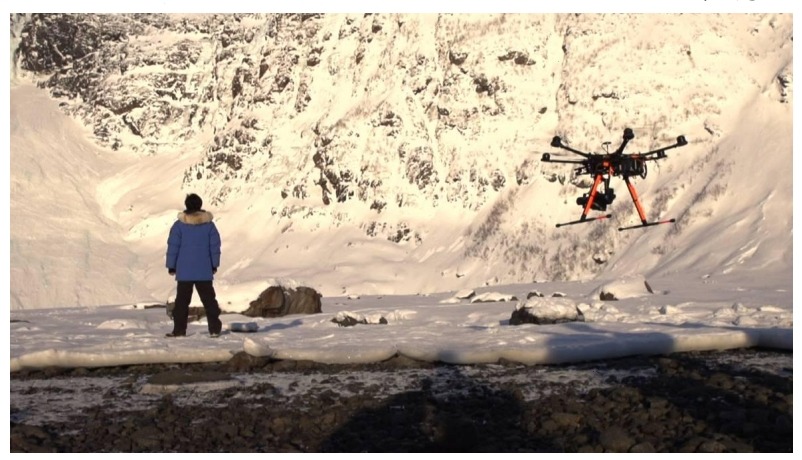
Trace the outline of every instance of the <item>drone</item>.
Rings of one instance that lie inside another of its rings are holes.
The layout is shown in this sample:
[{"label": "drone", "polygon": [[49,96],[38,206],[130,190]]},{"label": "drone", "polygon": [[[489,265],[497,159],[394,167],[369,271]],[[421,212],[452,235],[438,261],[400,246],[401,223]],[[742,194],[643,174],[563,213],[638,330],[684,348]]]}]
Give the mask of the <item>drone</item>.
[{"label": "drone", "polygon": [[610,206],[616,197],[614,190],[610,186],[610,177],[615,176],[621,176],[625,182],[642,224],[625,227],[620,227],[618,231],[647,227],[662,224],[674,223],[676,219],[661,220],[648,222],[636,190],[629,178],[636,177],[646,178],[647,172],[647,162],[667,158],[666,150],[684,146],[688,143],[683,135],[678,136],[674,144],[644,153],[630,154],[623,154],[624,149],[629,141],[635,137],[631,128],[625,128],[621,145],[614,152],[610,153],[609,148],[610,142],[603,142],[606,153],[601,154],[581,152],[564,144],[559,136],[552,138],[551,147],[561,148],[585,158],[580,160],[560,159],[552,159],[550,153],[543,153],[541,161],[555,163],[577,164],[581,166],[575,169],[575,175],[593,175],[594,180],[589,192],[577,198],[576,203],[581,206],[583,210],[579,220],[557,224],[556,227],[560,227],[610,218],[613,214],[605,214],[592,217],[587,217],[591,210],[604,211]]}]

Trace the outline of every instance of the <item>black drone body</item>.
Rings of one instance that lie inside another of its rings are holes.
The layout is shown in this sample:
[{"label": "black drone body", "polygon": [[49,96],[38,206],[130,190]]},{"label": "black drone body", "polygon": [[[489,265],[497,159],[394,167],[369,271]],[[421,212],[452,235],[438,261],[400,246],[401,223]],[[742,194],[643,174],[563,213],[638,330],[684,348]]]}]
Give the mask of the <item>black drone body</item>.
[{"label": "black drone body", "polygon": [[[577,175],[590,175],[594,177],[594,181],[589,192],[577,198],[577,204],[584,208],[579,220],[555,225],[559,227],[610,218],[612,214],[607,214],[594,217],[588,217],[590,210],[606,211],[607,206],[611,205],[616,196],[613,189],[609,185],[611,176],[621,176],[626,184],[641,221],[640,225],[618,228],[622,230],[646,227],[660,224],[673,223],[675,219],[648,222],[636,191],[629,178],[637,176],[645,179],[647,172],[647,162],[666,158],[666,150],[683,146],[687,144],[686,138],[680,134],[674,144],[644,153],[630,154],[624,154],[623,151],[629,141],[634,138],[634,132],[629,128],[625,128],[623,136],[623,141],[618,149],[612,153],[598,154],[582,152],[563,144],[560,136],[555,136],[551,143],[552,147],[564,149],[581,156],[582,160],[552,159],[550,153],[544,153],[541,160],[545,162],[574,164],[581,165],[574,170]],[[604,142],[605,148],[611,143]]]}]

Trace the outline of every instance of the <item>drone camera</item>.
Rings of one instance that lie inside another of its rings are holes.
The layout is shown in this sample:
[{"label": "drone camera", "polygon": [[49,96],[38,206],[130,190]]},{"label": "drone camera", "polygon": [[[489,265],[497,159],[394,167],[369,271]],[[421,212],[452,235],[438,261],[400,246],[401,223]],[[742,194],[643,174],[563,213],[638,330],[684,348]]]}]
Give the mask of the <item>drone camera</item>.
[{"label": "drone camera", "polygon": [[[599,211],[605,211],[609,205],[611,205],[616,197],[613,189],[609,188],[604,193],[600,193],[596,195],[591,206],[591,209]],[[576,203],[581,207],[585,207],[589,198],[589,194],[586,193],[576,199]]]}]

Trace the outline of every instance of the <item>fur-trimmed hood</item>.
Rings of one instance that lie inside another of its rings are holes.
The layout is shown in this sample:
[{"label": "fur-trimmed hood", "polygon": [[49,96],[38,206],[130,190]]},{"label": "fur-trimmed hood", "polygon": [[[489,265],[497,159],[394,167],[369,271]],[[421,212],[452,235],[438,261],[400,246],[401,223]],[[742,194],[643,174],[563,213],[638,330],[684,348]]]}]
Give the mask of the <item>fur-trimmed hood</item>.
[{"label": "fur-trimmed hood", "polygon": [[191,225],[198,225],[207,223],[213,221],[213,214],[207,211],[201,210],[188,213],[189,212],[183,211],[178,213],[177,219],[183,223]]}]

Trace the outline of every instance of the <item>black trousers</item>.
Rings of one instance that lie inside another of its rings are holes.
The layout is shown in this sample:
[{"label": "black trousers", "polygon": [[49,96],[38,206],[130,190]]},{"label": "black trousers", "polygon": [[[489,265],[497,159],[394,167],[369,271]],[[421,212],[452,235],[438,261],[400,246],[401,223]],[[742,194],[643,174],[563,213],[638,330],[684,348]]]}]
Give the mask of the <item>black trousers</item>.
[{"label": "black trousers", "polygon": [[219,318],[221,311],[218,304],[212,281],[177,281],[177,291],[173,313],[174,326],[173,333],[182,335],[186,333],[188,319],[189,307],[192,298],[193,288],[197,289],[199,295],[205,311],[208,323],[208,329],[211,334],[219,334],[222,328],[222,324]]}]

